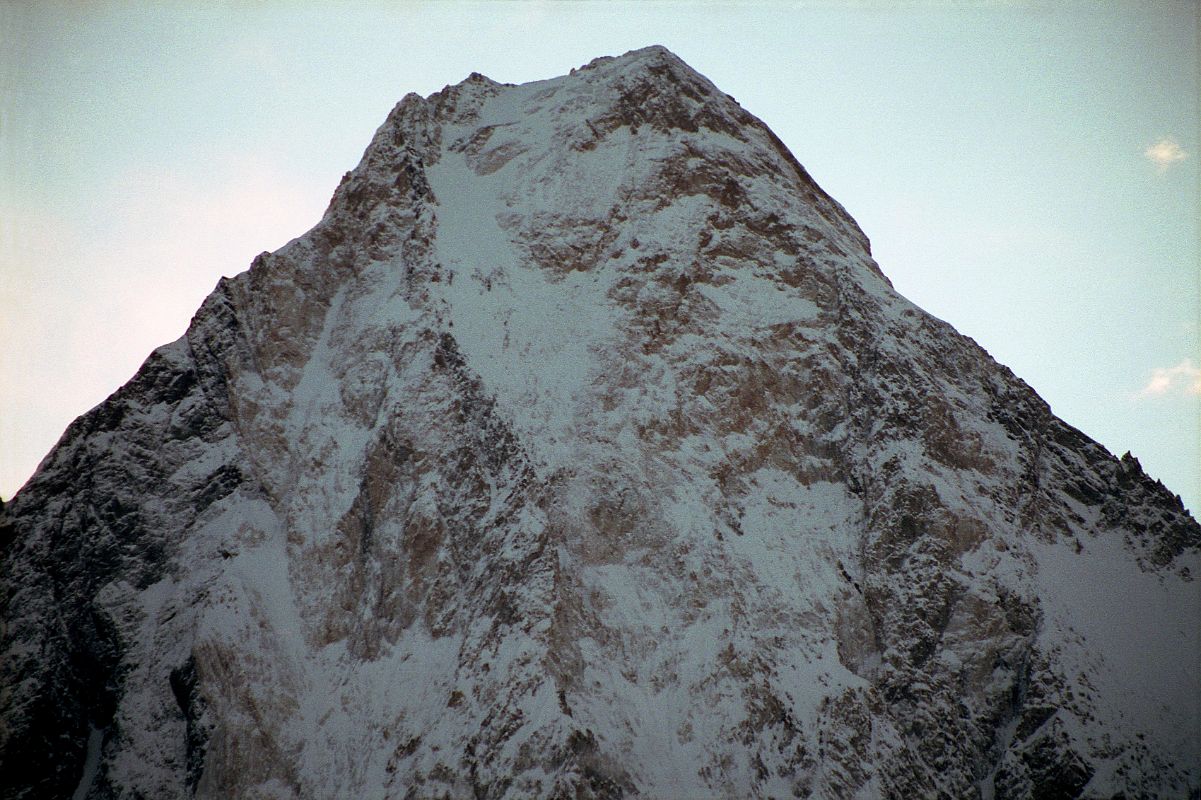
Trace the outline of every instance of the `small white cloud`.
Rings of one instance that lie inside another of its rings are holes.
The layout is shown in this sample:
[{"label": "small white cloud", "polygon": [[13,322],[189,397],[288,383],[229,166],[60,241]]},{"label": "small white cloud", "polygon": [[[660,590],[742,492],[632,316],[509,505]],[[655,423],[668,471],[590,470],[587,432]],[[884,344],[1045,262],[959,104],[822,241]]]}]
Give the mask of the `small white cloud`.
[{"label": "small white cloud", "polygon": [[1140,392],[1140,396],[1162,396],[1179,388],[1183,393],[1193,395],[1201,395],[1201,368],[1194,366],[1190,360],[1186,359],[1175,366],[1166,368],[1155,368],[1152,372],[1151,378]]},{"label": "small white cloud", "polygon": [[1161,173],[1174,164],[1188,158],[1189,154],[1172,137],[1163,137],[1147,148],[1144,152],[1145,157],[1155,164]]}]

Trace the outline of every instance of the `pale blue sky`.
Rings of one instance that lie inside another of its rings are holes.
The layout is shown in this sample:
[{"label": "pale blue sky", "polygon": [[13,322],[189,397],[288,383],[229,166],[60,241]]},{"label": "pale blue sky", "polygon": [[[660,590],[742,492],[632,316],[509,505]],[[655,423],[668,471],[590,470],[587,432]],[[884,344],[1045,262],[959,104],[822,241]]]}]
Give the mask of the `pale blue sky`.
[{"label": "pale blue sky", "polygon": [[1201,396],[1194,392],[1201,360],[1198,249],[1198,3],[1183,0],[1157,3],[667,3],[219,3],[1,4],[0,34],[0,495],[10,498],[69,423],[130,377],[152,348],[177,337],[219,276],[240,273],[258,251],[276,248],[315,223],[343,172],[351,168],[392,105],[409,90],[427,94],[477,71],[507,83],[554,77],[595,58],[655,43],[666,45],[771,126],[815,177],[861,223],[886,274],[903,294],[973,338],[1035,388],[1059,415],[1119,454],[1129,449],[1194,510],[1201,508]]}]

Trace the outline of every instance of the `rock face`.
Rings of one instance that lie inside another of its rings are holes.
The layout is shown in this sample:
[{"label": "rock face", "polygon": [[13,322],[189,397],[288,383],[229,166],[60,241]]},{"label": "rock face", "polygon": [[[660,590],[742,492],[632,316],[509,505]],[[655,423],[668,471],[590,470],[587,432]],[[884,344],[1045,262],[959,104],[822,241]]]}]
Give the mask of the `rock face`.
[{"label": "rock face", "polygon": [[475,75],[426,99],[410,94],[392,112],[313,230],[216,287],[182,338],[155,351],[128,385],[74,423],[31,481],[0,513],[3,631],[0,796],[325,798],[909,797],[1185,797],[1200,791],[1201,528],[1164,487],[1057,418],[1032,390],[975,344],[898,296],[871,257],[866,237],[762,123],[664,49],[655,47],[593,62],[563,78],[512,87]]}]

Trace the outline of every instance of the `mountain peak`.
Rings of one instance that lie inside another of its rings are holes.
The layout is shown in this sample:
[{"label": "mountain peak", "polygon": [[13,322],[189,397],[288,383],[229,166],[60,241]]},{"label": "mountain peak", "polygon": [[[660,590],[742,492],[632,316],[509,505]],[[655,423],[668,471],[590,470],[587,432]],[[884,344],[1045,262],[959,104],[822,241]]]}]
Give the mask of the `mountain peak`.
[{"label": "mountain peak", "polygon": [[114,397],[76,421],[25,488],[0,509],[0,746],[5,799],[48,796],[813,797],[970,797],[1191,796],[1201,788],[1198,678],[1201,528],[1164,487],[1053,415],[1044,401],[973,342],[898,295],[880,272],[855,221],[817,186],[770,130],[663,47],[602,59],[554,80],[507,86],[477,75],[425,98],[410,93],[393,108],[315,228],[214,289],[182,339],[158,349]]},{"label": "mountain peak", "polygon": [[[566,76],[519,85],[502,84],[477,74],[424,98],[410,94],[396,106],[347,180],[360,188],[354,195],[378,199],[389,197],[407,205],[409,194],[395,191],[398,173],[421,174],[442,162],[444,149],[463,152],[479,175],[498,174],[527,183],[525,191],[545,191],[534,183],[562,183],[567,161],[596,164],[605,157],[606,183],[580,186],[570,191],[580,203],[588,196],[613,208],[620,205],[612,180],[643,192],[660,191],[667,197],[679,192],[716,198],[728,209],[758,202],[753,187],[784,179],[809,207],[809,233],[784,225],[779,235],[830,238],[839,250],[854,250],[870,257],[861,262],[866,270],[883,279],[871,257],[869,240],[843,207],[826,194],[769,128],[664,47],[656,45],[613,57],[599,58]],[[746,211],[771,216],[766,206]]]},{"label": "mountain peak", "polygon": [[[662,72],[665,67],[678,72],[678,74],[703,78],[681,59],[663,45],[657,44],[631,50],[617,56],[601,56],[593,59],[583,66],[571,69],[567,75],[536,82],[543,83],[563,80],[582,72],[602,72],[609,76],[628,75],[641,69]],[[473,84],[483,84],[495,86],[510,85],[514,84],[501,84],[478,72],[472,72],[462,82],[446,87],[441,91]]]},{"label": "mountain peak", "polygon": [[641,69],[662,73],[665,69],[673,71],[678,75],[705,79],[665,46],[656,44],[628,51],[620,56],[604,56],[593,59],[578,70],[572,72],[593,70],[607,72],[611,74],[626,74]]}]

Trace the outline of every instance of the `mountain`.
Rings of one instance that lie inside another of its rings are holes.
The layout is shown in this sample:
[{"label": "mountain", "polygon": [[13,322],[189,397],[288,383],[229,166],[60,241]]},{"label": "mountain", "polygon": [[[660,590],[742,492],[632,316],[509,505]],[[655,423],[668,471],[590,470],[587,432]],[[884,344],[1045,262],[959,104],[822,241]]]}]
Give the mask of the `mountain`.
[{"label": "mountain", "polygon": [[409,94],[394,108],[314,229],[215,287],[182,338],[155,351],[130,382],[71,426],[26,487],[0,512],[3,798],[245,797],[249,798],[1196,797],[1201,790],[1201,527],[1163,486],[1057,418],[1035,392],[970,340],[899,296],[871,257],[867,237],[763,123],[662,47],[596,60],[564,77],[513,87],[476,74],[427,98]]}]

